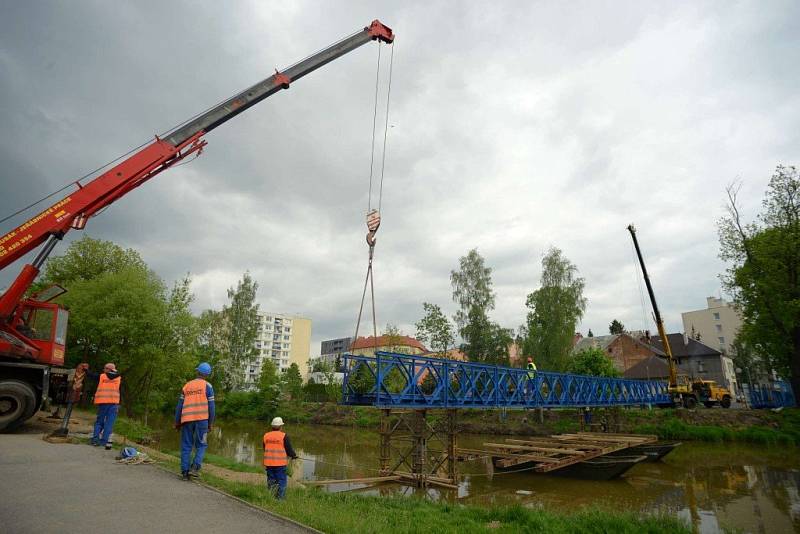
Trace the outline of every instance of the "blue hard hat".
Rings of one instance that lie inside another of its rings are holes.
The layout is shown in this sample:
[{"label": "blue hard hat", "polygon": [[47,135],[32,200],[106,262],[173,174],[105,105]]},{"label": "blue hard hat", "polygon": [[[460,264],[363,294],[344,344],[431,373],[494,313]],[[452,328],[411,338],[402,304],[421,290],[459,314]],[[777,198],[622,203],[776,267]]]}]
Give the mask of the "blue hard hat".
[{"label": "blue hard hat", "polygon": [[135,448],[131,447],[124,447],[121,452],[120,456],[124,459],[133,457],[137,456],[138,452]]},{"label": "blue hard hat", "polygon": [[209,363],[205,362],[201,363],[197,366],[196,371],[206,376],[211,374],[212,370],[212,369]]}]

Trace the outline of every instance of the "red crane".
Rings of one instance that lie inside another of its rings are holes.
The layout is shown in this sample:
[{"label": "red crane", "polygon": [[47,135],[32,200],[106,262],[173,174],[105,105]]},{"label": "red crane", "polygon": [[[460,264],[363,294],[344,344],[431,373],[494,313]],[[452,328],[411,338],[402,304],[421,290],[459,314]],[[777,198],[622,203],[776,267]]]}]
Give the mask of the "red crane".
[{"label": "red crane", "polygon": [[0,430],[14,426],[29,418],[48,395],[50,368],[64,363],[68,311],[51,300],[66,291],[56,285],[29,298],[24,297],[55,245],[72,229],[82,230],[91,217],[135,188],[194,153],[199,154],[207,143],[205,134],[313,71],[371,41],[393,43],[394,35],[390,28],[376,20],[365,28],[248,88],[150,143],[86,184],[75,183],[77,189],[37,215],[0,238],[0,270],[38,247],[43,246],[32,263],[24,266],[20,274],[0,298]]}]

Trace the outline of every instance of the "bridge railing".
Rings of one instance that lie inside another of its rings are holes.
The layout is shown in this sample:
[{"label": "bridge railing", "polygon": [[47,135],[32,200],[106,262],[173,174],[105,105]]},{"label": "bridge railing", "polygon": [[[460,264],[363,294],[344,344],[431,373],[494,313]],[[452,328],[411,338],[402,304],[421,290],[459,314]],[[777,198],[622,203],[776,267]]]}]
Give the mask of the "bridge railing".
[{"label": "bridge railing", "polygon": [[667,383],[662,381],[647,381],[579,375],[542,371],[530,372],[524,369],[422,356],[382,352],[372,356],[345,354],[343,362],[342,404],[369,405],[383,407],[434,408],[511,408],[637,406],[665,404],[671,402]]},{"label": "bridge railing", "polygon": [[789,383],[783,381],[779,381],[768,385],[755,386],[749,390],[750,403],[752,408],[764,408],[795,407],[795,399],[792,388]]}]

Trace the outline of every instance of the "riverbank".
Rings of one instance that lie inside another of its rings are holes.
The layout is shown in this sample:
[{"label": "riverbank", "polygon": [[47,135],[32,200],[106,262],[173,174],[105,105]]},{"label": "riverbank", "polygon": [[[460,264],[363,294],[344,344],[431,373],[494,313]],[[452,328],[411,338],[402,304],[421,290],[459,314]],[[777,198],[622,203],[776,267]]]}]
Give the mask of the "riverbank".
[{"label": "riverbank", "polygon": [[[452,532],[456,533],[491,532],[616,533],[671,533],[690,532],[689,528],[678,518],[642,514],[597,508],[587,508],[568,513],[549,510],[541,506],[537,507],[510,505],[485,507],[447,502],[436,502],[423,498],[395,496],[368,496],[349,493],[329,493],[318,488],[307,488],[291,480],[286,500],[278,501],[265,489],[263,471],[258,467],[215,455],[207,455],[202,477],[203,483],[257,507],[325,532],[338,533]],[[121,417],[115,429],[115,445],[120,446],[130,442],[150,442],[155,436],[153,431],[134,421]],[[176,455],[137,444],[138,448],[157,460],[159,466],[178,475],[179,461]],[[85,428],[92,416],[90,412],[77,412],[75,422]],[[139,441],[123,431],[134,431]]]},{"label": "riverbank", "polygon": [[[491,531],[501,533],[534,532],[561,533],[674,533],[691,532],[687,525],[678,519],[664,516],[652,516],[598,509],[586,509],[567,514],[520,506],[495,506],[488,508],[431,501],[423,498],[388,496],[378,497],[339,493],[328,493],[318,488],[289,487],[285,500],[278,501],[266,490],[262,475],[254,477],[221,476],[221,471],[228,471],[215,465],[213,470],[204,469],[202,482],[258,507],[302,523],[324,532],[339,533],[408,533],[439,532],[466,533]],[[161,461],[162,466],[177,474],[179,470],[178,459],[173,457]],[[251,470],[252,466],[242,464],[241,470]],[[228,467],[235,461],[225,460]]]},{"label": "riverbank", "polygon": [[[592,420],[597,423],[604,417],[609,421],[617,421],[619,432],[654,434],[665,440],[691,440],[717,442],[740,442],[766,444],[800,445],[800,408],[784,409],[777,413],[770,410],[725,409],[719,408],[690,410],[674,409],[595,409]],[[458,426],[461,433],[532,436],[580,431],[580,417],[577,410],[543,410],[541,423],[538,411],[510,410],[504,414],[498,410],[459,410]],[[297,402],[281,405],[280,414],[286,422],[378,429],[380,422],[380,411],[374,408],[343,406],[332,403],[314,403]],[[428,417],[434,422],[438,417],[438,411],[431,410]]]}]

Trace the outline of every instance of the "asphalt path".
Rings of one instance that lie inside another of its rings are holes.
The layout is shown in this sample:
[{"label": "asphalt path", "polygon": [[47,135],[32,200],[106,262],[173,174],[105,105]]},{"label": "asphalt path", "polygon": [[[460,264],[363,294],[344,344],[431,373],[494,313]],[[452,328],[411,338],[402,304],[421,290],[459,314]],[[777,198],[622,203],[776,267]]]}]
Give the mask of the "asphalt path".
[{"label": "asphalt path", "polygon": [[172,533],[237,532],[305,533],[309,530],[256,509],[196,483],[182,481],[178,476],[151,465],[120,465],[113,460],[118,451],[109,451],[83,444],[51,444],[42,440],[42,434],[0,434],[0,531],[5,533],[94,532],[107,534],[117,532],[167,532]]}]

